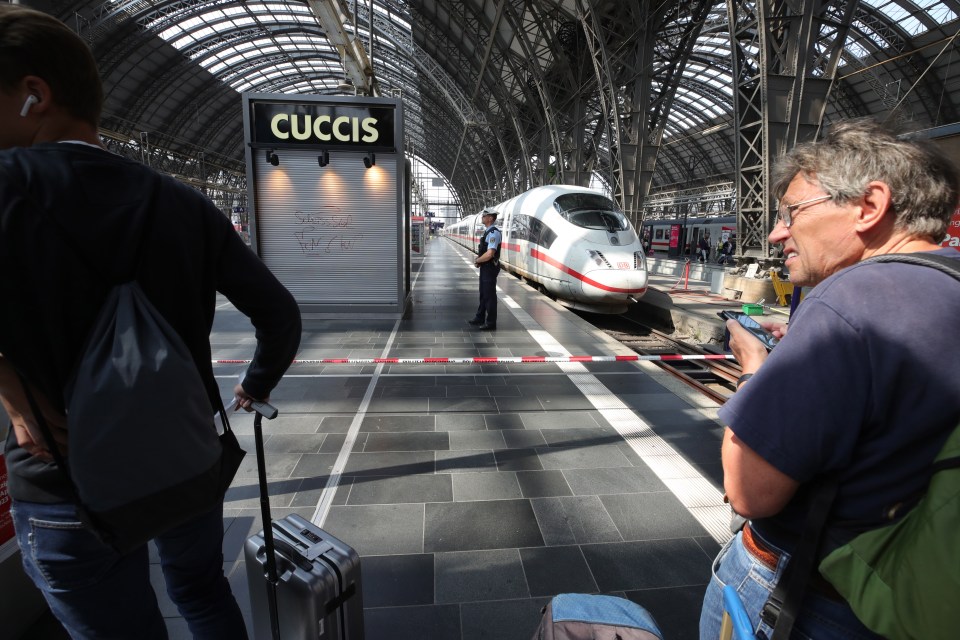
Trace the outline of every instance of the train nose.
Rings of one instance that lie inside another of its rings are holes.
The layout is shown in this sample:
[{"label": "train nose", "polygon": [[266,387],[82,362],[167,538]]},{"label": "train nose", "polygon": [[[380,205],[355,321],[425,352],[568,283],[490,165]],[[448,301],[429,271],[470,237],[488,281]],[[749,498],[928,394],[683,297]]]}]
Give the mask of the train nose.
[{"label": "train nose", "polygon": [[586,298],[599,301],[606,300],[624,301],[631,297],[639,299],[647,290],[647,272],[631,268],[594,269],[586,272],[581,283],[582,292]]}]

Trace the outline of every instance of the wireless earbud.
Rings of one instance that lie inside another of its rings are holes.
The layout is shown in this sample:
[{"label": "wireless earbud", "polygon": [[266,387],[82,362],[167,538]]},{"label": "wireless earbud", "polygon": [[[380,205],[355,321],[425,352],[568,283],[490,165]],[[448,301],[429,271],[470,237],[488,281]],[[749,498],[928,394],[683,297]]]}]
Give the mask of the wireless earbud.
[{"label": "wireless earbud", "polygon": [[26,117],[31,107],[35,104],[39,102],[39,98],[37,96],[30,94],[26,99],[24,103],[20,112],[20,117]]}]

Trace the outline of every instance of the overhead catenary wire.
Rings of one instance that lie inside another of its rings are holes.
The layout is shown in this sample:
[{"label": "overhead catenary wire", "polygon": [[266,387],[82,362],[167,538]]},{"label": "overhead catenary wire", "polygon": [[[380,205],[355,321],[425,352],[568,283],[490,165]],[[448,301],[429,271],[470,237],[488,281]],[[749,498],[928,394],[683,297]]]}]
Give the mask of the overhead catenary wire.
[{"label": "overhead catenary wire", "polygon": [[900,106],[921,81],[939,59],[951,46],[960,34],[960,28],[952,37],[950,37],[931,62],[927,66],[914,82],[907,90],[894,107],[890,109],[887,117],[884,121],[885,124],[893,115]]},{"label": "overhead catenary wire", "polygon": [[[720,360],[732,360],[736,358],[731,354],[678,354],[644,355],[598,356],[580,355],[562,356],[517,356],[495,357],[435,357],[413,358],[339,358],[299,359],[292,361],[292,365],[315,364],[499,364],[613,362],[650,361]],[[249,364],[251,359],[213,359],[211,364]]]}]

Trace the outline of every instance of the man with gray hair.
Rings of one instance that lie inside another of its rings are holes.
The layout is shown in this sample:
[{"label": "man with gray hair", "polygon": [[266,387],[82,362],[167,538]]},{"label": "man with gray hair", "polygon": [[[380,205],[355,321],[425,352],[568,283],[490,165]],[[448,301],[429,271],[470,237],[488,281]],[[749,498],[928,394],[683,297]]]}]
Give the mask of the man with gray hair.
[{"label": "man with gray hair", "polygon": [[[779,203],[779,218],[768,240],[781,244],[792,283],[812,287],[788,325],[765,323],[781,340],[771,353],[735,322],[728,322],[731,347],[744,369],[738,392],[719,412],[726,425],[722,447],[725,491],[733,510],[749,521],[716,556],[701,615],[701,639],[719,637],[723,585],[736,587],[755,631],[770,637],[775,619],[765,604],[798,547],[814,491],[827,476],[838,478],[838,491],[826,523],[828,547],[844,543],[843,537],[886,525],[904,515],[923,493],[931,477],[931,463],[960,419],[960,349],[955,330],[960,313],[960,284],[949,275],[931,267],[902,263],[863,262],[876,255],[927,252],[960,261],[960,252],[939,246],[958,202],[960,178],[950,162],[926,143],[899,138],[873,122],[862,120],[834,124],[825,140],[796,146],[778,165],[774,191]],[[814,569],[797,613],[793,638],[876,638],[823,578]]]}]

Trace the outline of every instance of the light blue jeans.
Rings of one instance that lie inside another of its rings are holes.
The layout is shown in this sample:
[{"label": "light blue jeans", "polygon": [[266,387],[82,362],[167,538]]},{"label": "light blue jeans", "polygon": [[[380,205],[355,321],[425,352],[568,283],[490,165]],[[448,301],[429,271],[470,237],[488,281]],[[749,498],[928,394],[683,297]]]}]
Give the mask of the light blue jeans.
[{"label": "light blue jeans", "polygon": [[[742,543],[742,531],[736,534],[721,550],[713,564],[711,581],[707,588],[700,619],[700,640],[717,640],[720,636],[720,628],[723,611],[722,589],[728,583],[737,590],[757,637],[765,640],[771,636],[772,628],[760,620],[760,613],[769,596],[783,572],[789,559],[789,554],[782,553],[776,568],[772,570],[749,553]],[[881,638],[864,627],[847,604],[830,599],[808,591],[796,620],[790,640],[876,639]]]},{"label": "light blue jeans", "polygon": [[[75,640],[110,640],[115,639],[164,640],[169,636],[150,581],[148,550],[146,544],[126,555],[121,555],[101,542],[79,522],[71,503],[41,504],[14,500],[12,506],[13,519],[26,573],[42,592],[52,612]],[[168,593],[187,623],[194,638],[208,640],[244,640],[247,635],[242,615],[224,574],[222,549],[223,523],[221,506],[167,532],[155,539]]]}]

